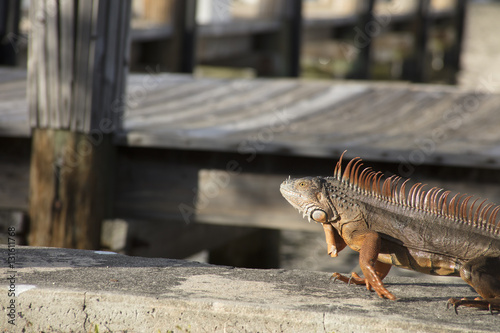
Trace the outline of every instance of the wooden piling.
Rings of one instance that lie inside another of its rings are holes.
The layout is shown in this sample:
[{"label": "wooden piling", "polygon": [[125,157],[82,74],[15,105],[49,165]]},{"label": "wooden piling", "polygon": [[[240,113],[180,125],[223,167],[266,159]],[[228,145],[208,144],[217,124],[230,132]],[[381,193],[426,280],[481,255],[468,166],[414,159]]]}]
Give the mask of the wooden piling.
[{"label": "wooden piling", "polygon": [[406,59],[401,78],[403,80],[421,83],[428,82],[429,78],[429,65],[428,67],[429,57],[427,56],[428,50],[428,38],[431,20],[430,19],[430,0],[420,0],[417,7],[415,17],[410,26],[415,39],[414,44],[414,50],[411,56]]},{"label": "wooden piling", "polygon": [[172,52],[170,52],[169,59],[170,63],[169,66],[173,71],[183,73],[192,73],[196,65],[195,57],[196,43],[196,0],[176,0],[173,5],[174,11],[174,16],[172,17],[173,25],[173,36],[171,46]]},{"label": "wooden piling", "polygon": [[255,36],[253,41],[255,49],[266,55],[262,58],[257,70],[258,75],[262,76],[279,77],[296,77],[300,76],[300,58],[302,34],[302,0],[274,0],[267,1],[262,5],[266,10],[266,17],[277,17],[280,22],[280,27],[275,31]]},{"label": "wooden piling", "polygon": [[62,1],[46,0],[31,2],[30,17],[33,29],[29,45],[28,72],[28,95],[32,133],[32,150],[30,174],[30,245],[81,248],[97,248],[99,244],[101,220],[110,215],[112,185],[110,174],[113,168],[114,148],[112,141],[113,132],[120,127],[125,98],[124,91],[128,62],[128,38],[131,1],[111,0]]},{"label": "wooden piling", "polygon": [[18,44],[24,38],[20,36],[19,31],[20,11],[21,1],[13,0],[2,0],[0,3],[0,65],[16,66],[17,62]]},{"label": "wooden piling", "polygon": [[347,76],[348,79],[356,79],[367,80],[371,79],[372,58],[371,60],[373,38],[377,36],[370,34],[367,30],[370,24],[375,22],[374,12],[375,0],[369,0],[362,3],[363,9],[359,16],[358,23],[354,29],[356,33],[354,37],[354,43],[359,52],[358,56],[351,72]]}]

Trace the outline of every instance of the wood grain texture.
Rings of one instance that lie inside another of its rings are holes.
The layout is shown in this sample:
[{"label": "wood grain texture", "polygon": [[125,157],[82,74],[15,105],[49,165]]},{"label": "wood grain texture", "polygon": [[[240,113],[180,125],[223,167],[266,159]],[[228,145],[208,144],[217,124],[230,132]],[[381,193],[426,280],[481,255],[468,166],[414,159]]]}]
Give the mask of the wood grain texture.
[{"label": "wood grain texture", "polygon": [[[38,86],[37,80],[38,62],[38,57],[28,57],[27,64],[27,75],[32,78],[31,80],[23,79],[28,81],[25,83],[27,96],[20,99],[22,101],[27,101],[29,113],[29,120],[28,135],[29,133],[29,128],[36,126],[39,122],[38,111]],[[37,36],[37,30],[31,32],[31,38],[28,39],[28,53],[31,54],[37,52],[37,48],[39,41],[35,36]],[[29,16],[30,22],[37,22],[37,15],[36,15],[39,2],[34,2],[31,9],[29,11]],[[4,75],[0,75],[0,77],[9,77],[10,73],[0,67],[0,72]],[[25,135],[27,133],[23,131]],[[23,132],[17,134],[19,135]]]},{"label": "wood grain texture", "polygon": [[[41,16],[40,27],[35,33],[30,63],[36,66],[36,70],[29,70],[28,86],[36,89],[30,91],[31,124],[33,128],[30,173],[30,199],[29,210],[31,221],[30,245],[93,249],[99,248],[101,221],[110,215],[112,186],[113,178],[110,173],[114,159],[115,147],[111,141],[112,132],[121,126],[111,121],[120,121],[122,117],[112,117],[111,108],[113,101],[123,94],[125,75],[127,57],[123,56],[128,46],[128,20],[131,2],[116,0],[65,1],[45,0],[31,8],[35,17]],[[3,119],[8,121],[10,115],[3,115]]]},{"label": "wood grain texture", "polygon": [[60,37],[59,41],[60,49],[60,87],[59,104],[61,111],[60,128],[70,128],[70,120],[71,108],[73,105],[73,96],[72,92],[74,84],[74,71],[73,64],[75,59],[74,36],[76,27],[75,26],[75,2],[71,1],[62,1],[59,3],[60,9]]},{"label": "wood grain texture", "polygon": [[86,135],[68,131],[39,129],[33,131],[34,144],[32,148],[30,176],[30,208],[31,227],[29,243],[34,246],[47,246],[89,249],[95,249],[99,248],[101,221],[110,215],[110,207],[106,204],[110,200],[111,190],[107,183],[109,179],[112,166],[112,147],[110,135],[103,138],[99,145],[93,145]]},{"label": "wood grain texture", "polygon": [[207,154],[185,153],[172,151],[125,149],[120,149],[118,154],[114,201],[114,213],[117,218],[156,221],[160,224],[166,221],[173,224],[186,225],[201,223],[205,224],[303,230],[317,230],[314,225],[306,223],[295,211],[289,208],[277,189],[287,175],[269,175],[243,172],[243,161],[239,162],[229,157],[214,157],[207,161]]},{"label": "wood grain texture", "polygon": [[47,69],[45,80],[47,87],[48,111],[48,127],[61,128],[61,120],[60,95],[61,86],[59,81],[60,79],[60,59],[59,52],[60,48],[59,41],[59,24],[58,1],[54,0],[45,0],[46,9],[46,31],[44,36],[45,40],[46,63]]},{"label": "wood grain texture", "polygon": [[[139,240],[147,240],[161,254],[161,248],[154,241],[162,238],[160,230],[168,231],[168,225],[175,224],[181,229],[191,224],[204,224],[318,231],[319,225],[309,223],[287,204],[278,191],[279,185],[289,174],[314,175],[330,175],[333,171],[334,160],[320,159],[295,159],[288,157],[281,161],[277,158],[260,156],[250,162],[246,162],[247,154],[238,160],[238,155],[222,153],[213,155],[205,152],[182,152],[178,150],[148,149],[120,147],[112,175],[115,183],[112,197],[114,203],[113,216],[129,220],[143,221],[145,230],[137,230]],[[30,152],[29,139],[24,139],[24,144],[19,144],[20,139],[2,138],[0,144],[10,149],[0,151],[0,183],[0,209],[13,209],[28,210],[28,195]],[[421,166],[413,170],[412,179],[429,184],[428,188],[436,186],[464,193],[476,194],[495,202],[500,202],[499,177],[495,170],[458,168],[434,168]],[[367,163],[375,168],[400,174],[407,171],[407,165],[375,165]],[[230,173],[224,172],[229,161],[237,160],[242,169],[241,173],[234,172]],[[179,208],[183,203],[191,223],[187,224]],[[147,233],[156,229],[160,234],[148,238]],[[136,227],[140,229],[141,225],[138,221]]]},{"label": "wood grain texture", "polygon": [[37,6],[30,10],[35,11],[36,21],[37,23],[33,38],[34,40],[34,52],[30,52],[32,56],[37,55],[35,77],[29,77],[28,80],[33,80],[37,90],[37,103],[32,105],[36,107],[37,118],[38,122],[36,126],[45,127],[49,126],[49,98],[48,94],[50,86],[47,83],[47,78],[48,74],[47,69],[46,33],[47,12],[46,7],[46,2],[41,0]]},{"label": "wood grain texture", "polygon": [[[128,94],[118,99],[118,106],[125,108],[122,126],[115,136],[119,145],[138,147],[153,147],[246,153],[250,151],[267,154],[278,154],[330,158],[348,149],[349,158],[358,155],[368,159],[417,165],[436,164],[500,168],[500,134],[496,129],[500,121],[497,106],[500,102],[500,95],[461,90],[451,86],[401,84],[291,80],[233,80],[199,79],[181,75],[155,74],[155,69],[151,69],[151,74],[128,76]],[[29,137],[29,129],[25,121],[27,106],[22,106],[25,102],[19,73],[14,73],[11,81],[0,82],[0,94],[7,98],[0,100],[0,135]],[[113,115],[119,118],[121,111]],[[10,72],[0,69],[3,74]]]},{"label": "wood grain texture", "polygon": [[101,123],[103,119],[114,124],[116,128],[120,128],[122,108],[112,106],[115,101],[123,96],[128,65],[130,1],[102,0],[76,1],[72,0],[64,1],[44,0],[36,3],[29,9],[33,24],[33,37],[29,40],[28,79],[28,88],[30,100],[30,127],[61,129],[68,129],[87,133],[97,130],[102,130]]}]

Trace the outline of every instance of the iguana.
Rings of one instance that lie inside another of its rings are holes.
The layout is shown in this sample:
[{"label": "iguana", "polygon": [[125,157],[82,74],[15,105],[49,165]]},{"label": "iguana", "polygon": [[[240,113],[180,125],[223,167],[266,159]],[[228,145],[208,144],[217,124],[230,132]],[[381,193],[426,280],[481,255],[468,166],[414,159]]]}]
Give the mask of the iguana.
[{"label": "iguana", "polygon": [[342,173],[342,155],[335,168],[333,177],[310,177],[295,179],[288,178],[280,185],[280,191],[287,201],[307,218],[323,225],[329,254],[334,257],[347,246],[359,252],[359,262],[364,278],[353,272],[350,278],[334,272],[333,277],[347,283],[364,284],[368,290],[373,290],[382,298],[396,300],[395,296],[386,289],[382,281],[393,265],[424,273],[436,275],[459,276],[471,286],[483,298],[469,299],[449,298],[447,306],[452,305],[457,313],[457,307],[461,305],[492,310],[500,310],[500,223],[496,222],[500,207],[485,201],[479,202],[471,196],[457,194],[449,200],[450,192],[434,187],[424,191],[424,184],[416,183],[407,191],[408,181],[396,176],[383,179],[383,174],[364,167],[360,157],[353,158]]}]

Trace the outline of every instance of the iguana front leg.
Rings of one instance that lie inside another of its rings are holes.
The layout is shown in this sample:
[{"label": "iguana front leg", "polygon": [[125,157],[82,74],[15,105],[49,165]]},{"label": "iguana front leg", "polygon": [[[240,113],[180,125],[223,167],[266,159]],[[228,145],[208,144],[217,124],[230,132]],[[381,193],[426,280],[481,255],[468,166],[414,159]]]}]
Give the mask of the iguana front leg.
[{"label": "iguana front leg", "polygon": [[450,298],[448,301],[448,307],[452,304],[457,313],[457,306],[465,306],[491,310],[500,310],[500,257],[480,257],[467,261],[460,270],[460,275],[482,298],[477,298],[473,300],[469,299],[460,299]]},{"label": "iguana front leg", "polygon": [[326,241],[328,254],[332,257],[337,257],[338,253],[339,252],[344,249],[347,245],[340,235],[338,234],[337,230],[333,227],[331,223],[324,223],[323,226],[325,234]]},{"label": "iguana front leg", "polygon": [[392,265],[377,261],[381,246],[381,238],[377,232],[371,231],[367,231],[357,236],[352,240],[356,244],[362,243],[359,252],[359,263],[364,276],[364,278],[359,277],[354,271],[350,279],[338,273],[335,273],[331,276],[333,277],[347,283],[353,282],[356,285],[365,284],[368,290],[374,290],[381,298],[385,298],[395,300],[395,296],[384,287],[382,280],[388,273]]}]

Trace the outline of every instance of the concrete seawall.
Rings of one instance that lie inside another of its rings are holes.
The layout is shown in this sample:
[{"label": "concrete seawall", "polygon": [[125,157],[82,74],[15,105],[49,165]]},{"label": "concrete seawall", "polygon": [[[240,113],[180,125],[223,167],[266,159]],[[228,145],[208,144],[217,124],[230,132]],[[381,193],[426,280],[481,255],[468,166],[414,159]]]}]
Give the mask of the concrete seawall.
[{"label": "concrete seawall", "polygon": [[[452,309],[446,309],[446,300],[450,297],[475,296],[474,292],[458,278],[455,282],[430,282],[424,278],[391,278],[386,281],[387,288],[399,298],[396,302],[380,299],[366,288],[330,281],[328,273],[302,271],[243,269],[170,259],[131,257],[112,253],[52,248],[15,247],[15,263],[11,268],[7,267],[8,250],[4,245],[0,250],[4,259],[0,298],[1,315],[0,326],[4,332],[88,332],[343,332],[500,332],[500,314],[460,307],[458,317]],[[15,296],[8,294],[13,287]]]}]

